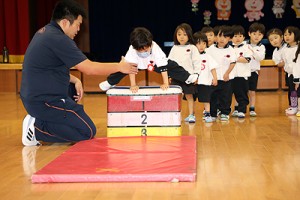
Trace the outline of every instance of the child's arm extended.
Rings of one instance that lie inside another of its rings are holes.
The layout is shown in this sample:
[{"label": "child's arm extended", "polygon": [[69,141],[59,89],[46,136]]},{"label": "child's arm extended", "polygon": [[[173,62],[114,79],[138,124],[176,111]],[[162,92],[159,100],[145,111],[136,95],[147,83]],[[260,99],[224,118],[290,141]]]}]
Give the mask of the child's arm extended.
[{"label": "child's arm extended", "polygon": [[163,71],[165,72],[161,72],[162,77],[163,81],[163,84],[160,86],[162,90],[167,90],[169,87],[168,79],[168,75],[167,71]]},{"label": "child's arm extended", "polygon": [[138,91],[139,87],[136,83],[135,74],[129,74],[130,82],[130,86],[131,84],[130,89],[132,92],[133,93],[139,92]]}]

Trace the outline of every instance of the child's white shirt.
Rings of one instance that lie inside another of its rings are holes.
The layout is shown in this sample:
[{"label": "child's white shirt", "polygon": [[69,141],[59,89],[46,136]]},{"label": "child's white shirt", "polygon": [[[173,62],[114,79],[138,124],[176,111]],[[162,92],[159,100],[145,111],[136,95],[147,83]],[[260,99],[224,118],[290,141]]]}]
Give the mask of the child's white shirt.
[{"label": "child's white shirt", "polygon": [[137,64],[137,68],[140,69],[147,69],[149,64],[156,65],[158,66],[156,67],[166,66],[168,63],[168,59],[166,56],[166,55],[158,45],[153,41],[152,42],[151,54],[147,58],[143,58],[139,57],[136,50],[134,49],[132,45],[131,44],[125,56],[125,60],[128,62]]},{"label": "child's white shirt", "polygon": [[[243,42],[243,43],[233,47],[237,58],[241,57],[253,59],[253,55],[252,48],[248,43]],[[251,62],[247,63],[236,62],[236,64],[233,70],[235,75],[235,77],[242,77],[246,78],[251,76],[251,70],[250,63]]]},{"label": "child's white shirt", "polygon": [[[208,49],[207,47],[206,52],[207,53],[213,57],[218,64],[218,68],[216,69],[217,75],[218,80],[224,80],[223,77],[225,73],[228,69],[231,63],[235,63],[236,61],[236,57],[234,49],[229,45],[225,45],[227,46],[224,48],[218,48],[216,43],[215,45],[211,45]],[[232,70],[229,75],[229,79],[233,79],[234,77],[234,70]]]},{"label": "child's white shirt", "polygon": [[213,69],[214,69],[218,68],[218,64],[211,55],[208,54],[204,52],[204,53],[199,54],[199,57],[201,62],[197,65],[197,69],[196,69],[195,73],[198,73],[199,75],[197,84],[202,85],[206,85],[210,86],[212,83],[213,77],[211,71]]},{"label": "child's white shirt", "polygon": [[196,46],[191,44],[187,44],[189,45],[174,45],[171,49],[168,58],[176,62],[181,66],[187,71],[191,74],[193,74],[195,69],[195,66],[198,62],[199,64],[199,52]]},{"label": "child's white shirt", "polygon": [[284,42],[280,48],[277,47],[273,50],[272,59],[277,66],[280,62],[284,61],[283,60],[283,56],[282,55],[283,51],[287,46],[286,42],[285,44]]},{"label": "child's white shirt", "polygon": [[294,62],[292,63],[293,67],[293,73],[294,79],[300,79],[300,55],[298,55],[298,57],[296,61],[297,62]]},{"label": "child's white shirt", "polygon": [[252,44],[249,45],[252,47],[253,51],[253,55],[250,62],[251,72],[256,72],[260,70],[260,62],[265,59],[266,50],[265,46],[261,43],[260,43],[256,45]]},{"label": "child's white shirt", "polygon": [[293,74],[293,68],[294,64],[293,63],[293,59],[295,58],[295,54],[297,50],[298,45],[296,45],[292,47],[288,46],[282,51],[283,61],[284,59],[285,64],[284,69],[288,74],[289,75]]}]

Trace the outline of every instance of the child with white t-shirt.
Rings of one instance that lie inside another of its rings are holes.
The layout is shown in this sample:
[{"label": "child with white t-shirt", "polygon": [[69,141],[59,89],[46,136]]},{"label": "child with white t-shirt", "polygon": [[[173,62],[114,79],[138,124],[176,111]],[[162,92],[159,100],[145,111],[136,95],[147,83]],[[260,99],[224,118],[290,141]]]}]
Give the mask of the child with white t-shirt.
[{"label": "child with white t-shirt", "polygon": [[250,105],[249,109],[250,113],[249,113],[251,117],[255,117],[258,115],[255,111],[256,97],[256,93],[257,87],[260,68],[260,62],[264,59],[265,59],[266,48],[265,47],[261,42],[265,33],[265,26],[262,24],[257,22],[253,22],[249,27],[248,34],[250,38],[248,42],[252,48],[253,55],[251,60],[249,64],[250,64],[251,70],[251,75],[249,78],[249,99]]},{"label": "child with white t-shirt", "polygon": [[205,50],[206,49],[208,44],[208,40],[206,34],[201,31],[194,33],[194,39],[196,43],[196,46],[199,52],[200,59],[200,63],[197,65],[195,70],[199,75],[197,83],[198,99],[199,102],[203,102],[204,104],[204,117],[203,117],[206,123],[209,123],[214,121],[215,119],[211,117],[210,110],[210,105],[211,95],[213,90],[212,86],[217,86],[218,83],[216,69],[218,67],[218,63],[213,59],[213,57],[206,53]]},{"label": "child with white t-shirt", "polygon": [[233,25],[232,28],[233,34],[232,41],[232,45],[236,54],[237,60],[236,64],[234,68],[235,77],[232,81],[232,87],[236,102],[235,109],[232,114],[233,117],[245,118],[245,114],[247,109],[247,105],[249,104],[249,99],[248,95],[249,85],[248,80],[251,75],[251,69],[249,63],[251,60],[253,53],[252,53],[250,45],[244,42],[245,36],[245,32],[244,28],[240,25]]},{"label": "child with white t-shirt", "polygon": [[220,119],[222,121],[228,121],[231,110],[230,106],[232,101],[232,90],[231,81],[234,77],[233,69],[235,65],[236,61],[236,56],[234,50],[228,43],[232,37],[233,33],[230,26],[223,25],[219,27],[219,31],[217,35],[217,42],[213,45],[206,49],[206,52],[214,58],[218,64],[218,68],[216,69],[218,82],[218,86],[213,86],[213,90],[210,103],[211,109],[211,116],[215,118],[217,117],[217,108],[221,112]]},{"label": "child with white t-shirt", "polygon": [[[185,23],[183,23],[176,27],[173,38],[174,38],[174,45],[171,49],[168,58],[176,62],[191,74],[194,74],[196,65],[200,62],[199,54],[197,48],[194,44],[193,33],[192,29],[190,25]],[[186,98],[188,105],[188,110],[189,114],[184,121],[191,123],[195,123],[196,119],[194,112],[194,103],[195,105],[194,96],[196,95],[197,91],[196,85],[192,84],[187,84],[174,79],[172,79],[171,82],[172,85],[178,85],[182,88],[185,100]]]},{"label": "child with white t-shirt", "polygon": [[[168,59],[165,54],[157,44],[153,41],[153,37],[150,31],[143,27],[137,27],[131,32],[130,37],[130,42],[131,44],[125,56],[125,61],[137,64],[137,68],[140,70],[154,71],[162,74],[163,83],[160,88],[164,90],[169,87],[168,77],[189,84],[193,83],[197,80],[198,76],[197,74],[191,74],[182,67],[178,65],[175,61]],[[119,83],[127,74],[118,72],[112,74],[108,76],[107,80],[100,83],[99,86],[101,90],[105,91],[111,88],[115,85]],[[136,84],[135,78],[135,74],[130,74],[130,82],[131,86],[130,89],[133,93],[137,92],[139,88]]]},{"label": "child with white t-shirt", "polygon": [[[285,28],[284,33],[284,40],[287,44],[287,47],[283,50],[282,54],[283,60],[285,64],[284,69],[288,75],[287,82],[290,93],[290,97],[294,97],[293,93],[297,94],[294,81],[294,76],[293,72],[295,65],[293,60],[294,60],[300,38],[300,31],[298,27],[293,26],[289,26]],[[291,101],[291,109],[290,109],[285,113],[288,115],[293,115],[297,114],[298,110],[298,106],[297,99],[296,98],[295,103],[292,98]]]},{"label": "child with white t-shirt", "polygon": [[295,86],[296,91],[297,89],[298,105],[298,110],[296,114],[297,117],[300,117],[300,87],[299,88],[300,80],[300,56],[299,58],[300,50],[300,42],[298,42],[298,47],[295,54],[295,58],[293,60],[293,71],[294,79],[293,79]]}]

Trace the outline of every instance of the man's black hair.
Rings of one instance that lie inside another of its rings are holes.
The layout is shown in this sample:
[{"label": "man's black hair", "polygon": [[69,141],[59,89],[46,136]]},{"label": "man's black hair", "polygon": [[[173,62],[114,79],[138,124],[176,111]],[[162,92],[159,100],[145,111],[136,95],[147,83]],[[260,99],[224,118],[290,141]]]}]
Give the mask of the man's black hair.
[{"label": "man's black hair", "polygon": [[62,0],[58,2],[57,2],[55,7],[53,11],[51,20],[58,21],[64,19],[65,19],[69,20],[71,24],[77,19],[80,14],[83,18],[86,18],[86,12],[83,6],[74,0]]}]

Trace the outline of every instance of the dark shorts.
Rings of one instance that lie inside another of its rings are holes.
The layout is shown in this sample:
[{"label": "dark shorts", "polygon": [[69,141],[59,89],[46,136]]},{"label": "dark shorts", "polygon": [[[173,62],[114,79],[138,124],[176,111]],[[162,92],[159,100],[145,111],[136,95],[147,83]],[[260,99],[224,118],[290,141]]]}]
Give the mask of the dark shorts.
[{"label": "dark shorts", "polygon": [[208,102],[209,104],[211,97],[211,95],[213,90],[212,86],[204,85],[199,85],[197,86],[198,96],[198,101],[201,102]]},{"label": "dark shorts", "polygon": [[193,84],[188,84],[172,79],[171,84],[174,85],[179,85],[182,89],[184,94],[196,94],[197,92],[197,86]]},{"label": "dark shorts", "polygon": [[251,72],[251,76],[249,78],[249,90],[252,91],[256,91],[257,89],[258,78],[258,74],[255,72]]}]

